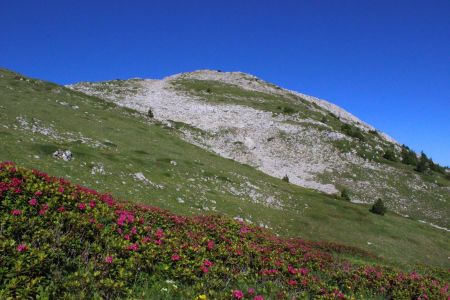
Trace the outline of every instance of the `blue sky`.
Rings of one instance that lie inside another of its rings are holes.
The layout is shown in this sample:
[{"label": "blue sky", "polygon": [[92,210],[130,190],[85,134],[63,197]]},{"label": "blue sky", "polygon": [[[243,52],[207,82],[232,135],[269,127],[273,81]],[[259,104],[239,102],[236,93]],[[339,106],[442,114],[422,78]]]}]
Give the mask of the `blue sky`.
[{"label": "blue sky", "polygon": [[4,67],[32,76],[63,84],[81,81],[94,81],[133,77],[160,78],[171,74],[205,68],[247,72],[282,86],[331,101],[418,151],[423,150],[436,161],[450,166],[450,1],[381,0],[377,1],[316,0],[306,1],[193,1],[64,1],[30,0],[14,1],[0,0],[0,67]]}]

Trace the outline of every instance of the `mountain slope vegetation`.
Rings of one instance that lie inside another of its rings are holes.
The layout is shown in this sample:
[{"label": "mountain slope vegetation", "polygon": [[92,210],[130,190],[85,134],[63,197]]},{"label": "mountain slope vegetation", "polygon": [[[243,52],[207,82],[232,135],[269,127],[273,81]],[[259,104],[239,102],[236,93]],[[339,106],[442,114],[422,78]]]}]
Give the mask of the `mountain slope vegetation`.
[{"label": "mountain slope vegetation", "polygon": [[[382,258],[382,264],[395,264],[407,270],[415,265],[422,264],[447,267],[450,250],[450,238],[448,232],[434,228],[411,218],[403,218],[390,210],[384,217],[371,214],[368,205],[350,203],[332,195],[316,192],[268,175],[250,166],[219,156],[181,139],[184,131],[193,132],[201,129],[176,121],[161,121],[130,109],[51,83],[29,78],[7,70],[2,70],[0,81],[0,159],[4,161],[14,161],[26,167],[39,169],[82,185],[87,185],[103,193],[110,192],[114,197],[152,205],[185,215],[209,212],[219,213],[265,227],[282,236],[293,236],[315,241],[322,240],[341,243],[367,250]],[[52,157],[56,150],[71,150],[74,159],[67,161]],[[156,118],[161,111],[154,108]]]},{"label": "mountain slope vegetation", "polygon": [[[0,260],[0,298],[49,298],[106,299],[119,298],[164,299],[272,299],[313,298],[322,299],[445,299],[450,296],[446,271],[421,274],[417,272],[404,273],[391,268],[364,263],[371,255],[361,250],[337,244],[310,242],[298,239],[282,239],[262,228],[217,215],[181,216],[154,207],[115,201],[109,194],[101,194],[93,190],[69,183],[66,179],[51,177],[42,172],[23,168],[12,163],[0,163]],[[359,259],[358,263],[335,257],[336,253]]]},{"label": "mountain slope vegetation", "polygon": [[411,166],[411,151],[391,138],[342,109],[324,100],[284,89],[245,73],[202,70],[194,72],[179,74],[160,80],[117,80],[106,82],[76,84],[69,87],[145,113],[150,109],[158,121],[165,122],[176,121],[183,139],[220,155],[252,166],[274,177],[281,178],[287,175],[292,183],[331,194],[338,194],[345,189],[354,203],[373,203],[375,199],[382,197],[389,209],[405,216],[441,227],[450,228],[449,220],[450,182],[448,173],[428,159],[421,159]]}]

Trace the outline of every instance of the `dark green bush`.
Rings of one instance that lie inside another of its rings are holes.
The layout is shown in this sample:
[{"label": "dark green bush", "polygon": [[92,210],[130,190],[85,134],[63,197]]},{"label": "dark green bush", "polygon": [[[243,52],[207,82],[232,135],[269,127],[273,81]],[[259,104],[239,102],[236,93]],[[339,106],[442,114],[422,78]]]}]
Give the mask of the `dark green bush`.
[{"label": "dark green bush", "polygon": [[397,158],[394,151],[390,149],[389,149],[384,153],[383,158],[384,158],[391,161],[397,161]]},{"label": "dark green bush", "polygon": [[403,164],[411,165],[416,166],[418,162],[418,159],[416,153],[410,149],[410,148],[405,145],[402,145],[401,156],[401,160]]},{"label": "dark green bush", "polygon": [[376,201],[373,205],[370,210],[370,212],[375,213],[373,214],[383,215],[385,214],[387,210],[385,206],[384,205],[383,201],[380,198],[376,200]]},{"label": "dark green bush", "polygon": [[289,182],[289,178],[286,174],[282,179],[283,181],[288,182]]},{"label": "dark green bush", "polygon": [[342,189],[341,193],[341,197],[342,199],[347,201],[351,201],[350,194],[349,190],[347,188],[343,188],[345,189]]},{"label": "dark green bush", "polygon": [[297,111],[293,108],[288,106],[284,107],[283,107],[282,111],[284,112],[282,113],[290,114],[294,113]]},{"label": "dark green bush", "polygon": [[416,171],[421,173],[425,173],[430,170],[430,163],[428,158],[424,152],[422,152],[415,169]]},{"label": "dark green bush", "polygon": [[351,137],[356,138],[362,141],[365,141],[366,139],[361,130],[358,128],[352,125],[348,124],[343,124],[341,127],[342,132],[347,135]]}]

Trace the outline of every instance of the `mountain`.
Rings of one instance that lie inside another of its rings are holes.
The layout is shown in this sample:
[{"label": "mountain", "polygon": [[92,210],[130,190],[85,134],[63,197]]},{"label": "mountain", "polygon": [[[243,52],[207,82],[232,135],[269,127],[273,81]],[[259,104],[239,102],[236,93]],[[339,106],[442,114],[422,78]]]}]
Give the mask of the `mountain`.
[{"label": "mountain", "polygon": [[382,198],[390,210],[402,215],[426,222],[440,228],[450,228],[450,179],[444,172],[432,172],[424,175],[415,171],[413,166],[402,164],[400,160],[405,149],[398,142],[344,110],[327,101],[284,89],[245,73],[202,70],[168,77],[162,80],[149,80],[135,79],[70,85],[69,88],[104,99],[125,107],[144,113],[151,110],[156,120],[177,128],[184,140],[220,155],[251,166],[269,175],[280,178],[286,175],[291,183],[330,194],[338,194],[345,189],[353,203],[372,203],[378,198]]},{"label": "mountain", "polygon": [[[373,253],[383,264],[394,265],[406,270],[418,265],[448,267],[450,248],[449,232],[418,221],[446,226],[448,211],[448,181],[440,172],[418,173],[410,166],[375,156],[371,161],[358,155],[368,155],[376,142],[382,147],[396,147],[394,143],[382,135],[363,130],[364,124],[347,128],[343,122],[350,122],[353,117],[335,109],[332,115],[325,110],[326,102],[299,101],[299,96],[254,79],[246,85],[257,86],[250,90],[224,82],[191,78],[203,74],[215,74],[220,77],[254,78],[238,73],[207,72],[179,75],[162,80],[125,80],[102,83],[85,83],[69,88],[32,78],[7,70],[0,70],[0,161],[13,161],[28,168],[40,169],[45,172],[123,199],[155,206],[185,215],[218,213],[264,227],[281,236],[293,236],[315,241],[323,240],[357,247]],[[321,174],[312,163],[306,167],[298,166],[299,172],[294,174],[295,166],[275,159],[282,154],[286,162],[303,161],[308,154],[313,162],[354,168],[355,177],[340,173],[353,200],[358,199],[356,186],[361,175],[375,165],[374,174],[387,174],[373,184],[387,187],[375,196],[383,198],[389,209],[385,216],[370,214],[368,204],[351,203],[340,197],[300,186],[301,173],[310,174],[303,179],[320,187],[333,186],[338,190],[344,188],[331,180],[338,181],[336,170]],[[399,193],[412,193],[415,200],[407,208],[410,219],[399,215],[393,202],[389,200],[390,190]],[[405,185],[409,177],[421,184],[413,191]],[[274,177],[265,173],[274,166],[285,169]],[[261,85],[274,90],[272,94],[258,90]],[[255,160],[261,153],[268,153],[268,159]],[[321,153],[324,158],[307,149],[309,145]],[[248,157],[247,163],[237,162],[237,157]],[[221,157],[227,153],[236,155],[235,159]],[[365,143],[348,135],[363,136]],[[291,184],[279,178],[287,174]],[[348,146],[359,151],[346,152]],[[261,167],[254,165],[252,159],[261,163]],[[276,93],[294,95],[285,98]],[[289,147],[299,153],[289,154]],[[147,116],[150,108],[154,117]],[[319,133],[314,140],[312,133]],[[398,174],[406,174],[403,179]]]}]

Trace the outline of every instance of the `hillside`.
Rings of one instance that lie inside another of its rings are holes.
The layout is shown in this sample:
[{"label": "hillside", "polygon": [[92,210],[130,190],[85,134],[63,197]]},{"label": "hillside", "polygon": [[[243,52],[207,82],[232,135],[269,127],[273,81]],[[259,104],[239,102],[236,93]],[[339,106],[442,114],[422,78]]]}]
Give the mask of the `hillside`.
[{"label": "hillside", "polygon": [[431,172],[424,174],[415,171],[413,166],[400,163],[402,148],[396,141],[342,109],[324,100],[284,89],[250,75],[238,72],[224,72],[204,70],[176,75],[160,80],[116,80],[107,82],[75,84],[69,87],[145,113],[150,109],[157,120],[170,124],[174,122],[180,132],[180,136],[187,141],[220,155],[252,166],[272,176],[279,178],[287,175],[291,183],[331,194],[338,194],[345,189],[350,192],[352,203],[373,203],[374,199],[381,197],[393,212],[446,229],[450,228],[450,179],[445,173]]},{"label": "hillside", "polygon": [[[66,178],[77,184],[86,185],[104,193],[110,192],[114,197],[152,205],[185,215],[190,215],[205,212],[215,212],[265,227],[282,236],[293,236],[315,241],[322,240],[342,243],[369,251],[382,258],[381,263],[397,265],[407,270],[418,264],[448,267],[450,252],[450,235],[444,230],[439,230],[412,218],[404,218],[390,211],[383,217],[369,213],[367,205],[350,203],[339,198],[288,183],[259,171],[252,167],[211,153],[180,138],[197,131],[202,134],[202,129],[179,122],[158,120],[163,108],[154,107],[155,119],[128,108],[54,84],[30,78],[3,69],[0,73],[0,161],[14,161],[26,167],[39,169],[51,174]],[[69,161],[53,157],[53,153],[59,149],[72,151],[73,159]],[[132,90],[137,83],[136,91],[145,81],[133,80],[119,82]],[[448,205],[442,201],[441,215],[448,210]],[[175,105],[166,111],[184,107]],[[405,166],[405,171],[416,175]],[[417,202],[421,206],[430,204]]]},{"label": "hillside", "polygon": [[[119,298],[164,299],[291,299],[295,298],[340,299],[447,299],[450,295],[448,288],[449,275],[445,271],[421,274],[417,272],[404,273],[394,269],[366,263],[373,257],[364,251],[336,244],[311,242],[298,239],[283,239],[262,228],[216,215],[188,217],[178,215],[153,207],[116,201],[112,197],[81,186],[71,184],[65,179],[51,177],[40,171],[26,169],[9,162],[0,164],[0,260],[0,298],[104,299]],[[336,254],[352,257],[354,262],[337,258]]]}]

